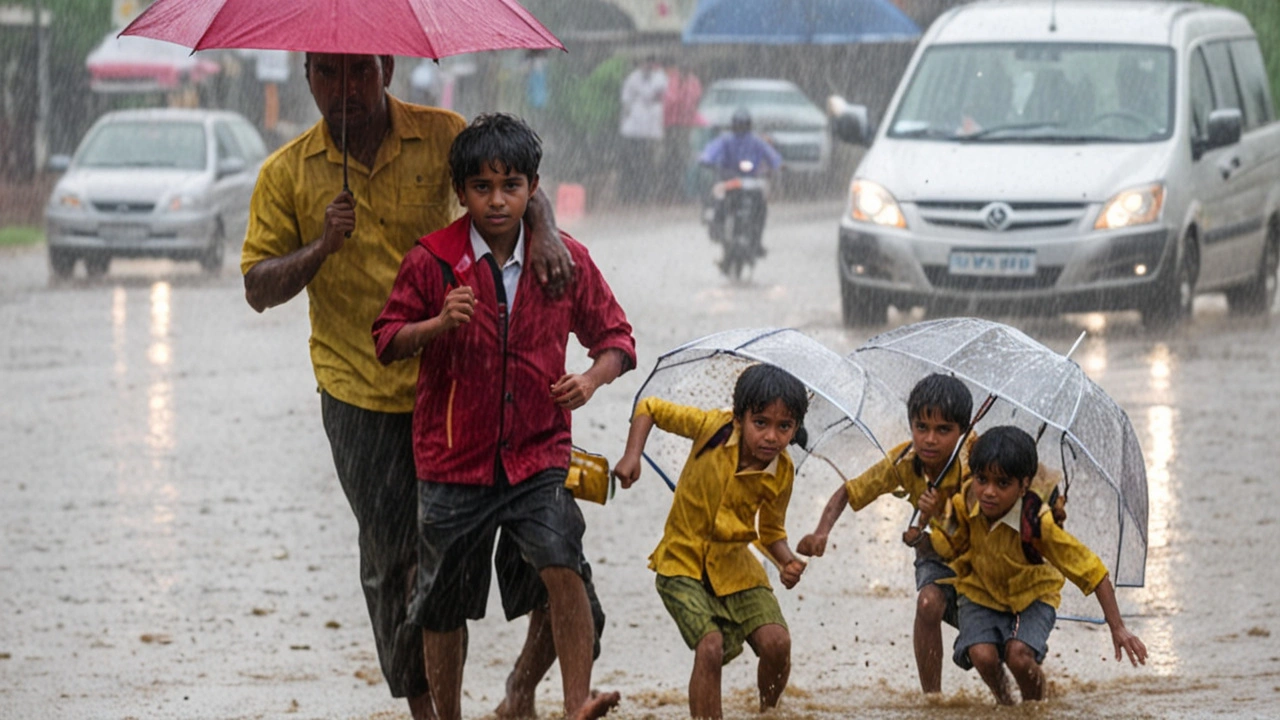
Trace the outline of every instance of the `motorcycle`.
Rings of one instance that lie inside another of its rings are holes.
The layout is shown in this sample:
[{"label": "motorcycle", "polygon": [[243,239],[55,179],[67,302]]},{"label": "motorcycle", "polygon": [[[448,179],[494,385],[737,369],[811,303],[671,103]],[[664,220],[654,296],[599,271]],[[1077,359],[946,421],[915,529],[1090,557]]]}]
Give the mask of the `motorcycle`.
[{"label": "motorcycle", "polygon": [[753,176],[754,164],[749,160],[744,160],[739,163],[737,176],[714,184],[711,191],[715,209],[710,221],[710,232],[712,240],[723,244],[724,254],[718,265],[725,276],[734,279],[741,279],[744,269],[753,268],[757,259],[763,256],[762,239],[768,184],[764,178]]}]

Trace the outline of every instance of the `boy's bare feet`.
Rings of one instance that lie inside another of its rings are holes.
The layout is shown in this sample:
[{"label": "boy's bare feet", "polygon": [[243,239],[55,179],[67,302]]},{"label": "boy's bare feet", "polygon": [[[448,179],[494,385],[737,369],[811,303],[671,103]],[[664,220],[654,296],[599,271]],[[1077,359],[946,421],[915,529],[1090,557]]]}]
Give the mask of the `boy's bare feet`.
[{"label": "boy's bare feet", "polygon": [[572,720],[594,720],[605,716],[620,703],[620,693],[615,691],[604,693],[593,690],[590,696],[573,717]]}]

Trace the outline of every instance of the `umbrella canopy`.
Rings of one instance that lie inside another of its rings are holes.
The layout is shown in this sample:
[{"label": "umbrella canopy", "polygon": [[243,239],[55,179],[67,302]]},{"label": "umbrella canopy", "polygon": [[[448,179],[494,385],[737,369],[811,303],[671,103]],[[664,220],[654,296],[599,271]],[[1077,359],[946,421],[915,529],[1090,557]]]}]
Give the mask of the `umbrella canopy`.
[{"label": "umbrella canopy", "polygon": [[271,0],[157,0],[122,31],[121,35],[140,35],[176,43],[197,50],[221,48],[239,48],[346,54],[400,55],[433,58],[487,50],[554,48],[565,49],[562,43],[515,0]]},{"label": "umbrella canopy", "polygon": [[921,29],[889,0],[700,0],[683,34],[684,43],[820,44],[913,41],[921,35]]},{"label": "umbrella canopy", "polygon": [[[157,0],[123,30],[121,36],[135,35],[162,40],[199,50],[223,48],[278,50],[355,55],[400,55],[437,58],[455,54],[502,49],[564,49],[564,45],[515,0],[270,0]],[[343,191],[348,191],[345,110],[342,123]]]},{"label": "umbrella canopy", "polygon": [[[876,426],[865,423],[859,417],[883,418],[888,408],[896,408],[901,415],[901,404],[886,387],[874,381],[860,366],[794,329],[734,329],[700,338],[662,355],[636,396],[636,400],[653,395],[672,402],[705,408],[730,407],[736,378],[746,368],[757,363],[768,363],[788,371],[803,383],[810,391],[810,404],[804,423],[810,439],[807,448],[788,448],[798,470],[810,453],[818,455],[838,473],[840,483],[886,455],[874,433]],[[646,457],[671,485],[671,478],[676,478],[689,450],[687,442],[666,444],[650,442]]]},{"label": "umbrella canopy", "polygon": [[949,373],[967,384],[975,397],[975,405],[990,393],[996,396],[996,402],[975,431],[998,425],[1016,425],[1036,436],[1044,425],[1047,429],[1037,445],[1042,464],[1062,471],[1070,484],[1067,529],[1102,558],[1116,586],[1141,586],[1144,581],[1147,540],[1148,500],[1144,457],[1127,414],[1072,361],[1008,325],[972,318],[955,318],[911,324],[871,338],[851,356],[890,387],[904,402],[917,380],[932,372]]}]

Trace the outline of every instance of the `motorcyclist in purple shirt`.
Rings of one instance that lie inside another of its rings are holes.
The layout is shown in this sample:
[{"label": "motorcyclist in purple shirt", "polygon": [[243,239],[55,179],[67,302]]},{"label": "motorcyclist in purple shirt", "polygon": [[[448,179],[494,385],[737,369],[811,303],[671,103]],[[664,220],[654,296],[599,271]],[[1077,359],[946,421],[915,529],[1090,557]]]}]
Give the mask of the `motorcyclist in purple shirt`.
[{"label": "motorcyclist in purple shirt", "polygon": [[699,158],[700,164],[716,168],[718,179],[723,180],[741,176],[740,163],[744,160],[750,161],[753,167],[748,176],[767,176],[778,169],[782,163],[781,155],[767,142],[752,132],[752,120],[749,110],[740,107],[734,113],[731,120],[731,130],[722,133],[705,147]]},{"label": "motorcyclist in purple shirt", "polygon": [[[752,120],[749,110],[740,107],[732,114],[730,131],[723,132],[706,146],[699,157],[699,164],[714,168],[720,181],[741,177],[768,177],[781,167],[782,159],[779,153],[767,142],[752,131]],[[714,239],[722,242],[726,208],[724,200],[720,199],[715,201],[714,214],[710,229]],[[761,201],[758,205],[758,228],[763,228],[767,211],[765,203]],[[756,248],[758,256],[763,257],[766,253],[761,245]],[[758,243],[760,234],[756,233]]]}]

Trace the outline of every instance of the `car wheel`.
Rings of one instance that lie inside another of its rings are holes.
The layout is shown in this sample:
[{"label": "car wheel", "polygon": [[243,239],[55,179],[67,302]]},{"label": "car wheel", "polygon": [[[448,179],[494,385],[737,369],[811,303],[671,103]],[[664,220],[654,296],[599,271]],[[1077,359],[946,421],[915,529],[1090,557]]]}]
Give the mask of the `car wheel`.
[{"label": "car wheel", "polygon": [[63,279],[69,278],[73,273],[77,259],[75,255],[65,250],[51,247],[48,252],[51,271],[56,278]]},{"label": "car wheel", "polygon": [[111,255],[91,255],[84,258],[86,271],[89,277],[95,278],[104,276],[108,272],[111,261]]},{"label": "car wheel", "polygon": [[873,291],[862,290],[841,278],[842,317],[844,324],[848,327],[859,327],[880,325],[886,322],[888,301]]},{"label": "car wheel", "polygon": [[1277,292],[1278,272],[1280,268],[1280,219],[1273,219],[1270,223],[1263,247],[1257,275],[1246,285],[1227,291],[1227,299],[1231,312],[1239,314],[1260,314],[1268,312],[1274,303]]},{"label": "car wheel", "polygon": [[1172,272],[1165,273],[1155,282],[1148,295],[1140,305],[1143,326],[1153,330],[1167,330],[1176,327],[1191,316],[1198,270],[1198,247],[1194,233],[1189,233],[1182,245],[1180,253],[1175,254],[1172,262],[1176,263]]},{"label": "car wheel", "polygon": [[221,223],[216,226],[209,246],[199,259],[202,269],[208,274],[216,274],[222,267],[225,254],[225,243]]}]

